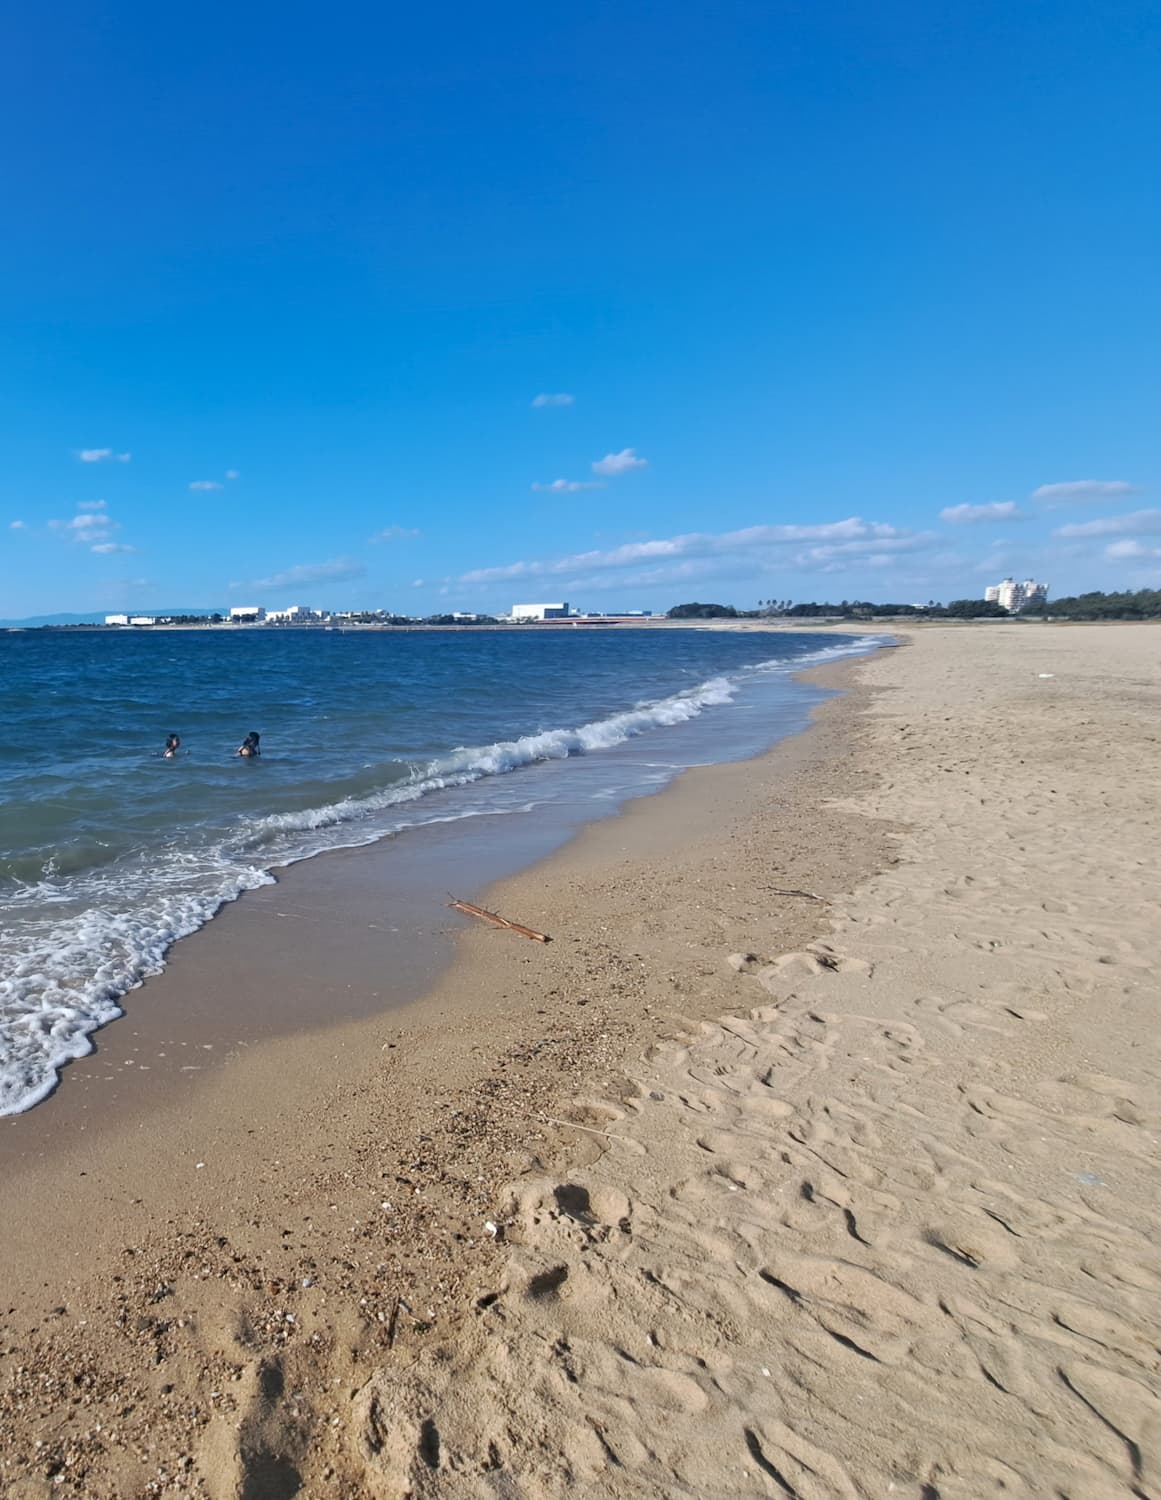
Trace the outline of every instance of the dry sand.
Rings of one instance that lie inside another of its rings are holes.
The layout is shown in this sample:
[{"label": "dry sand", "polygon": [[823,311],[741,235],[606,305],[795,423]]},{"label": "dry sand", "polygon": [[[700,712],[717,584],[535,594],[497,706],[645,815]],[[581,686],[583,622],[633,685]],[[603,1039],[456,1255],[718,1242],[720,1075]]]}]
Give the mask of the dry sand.
[{"label": "dry sand", "polygon": [[[752,764],[694,773],[486,898],[557,939],[547,950],[501,933],[472,932],[436,996],[405,1013],[254,1048],[168,1113],[124,1120],[86,1143],[87,1155],[28,1162],[6,1182],[0,1349],[0,1485],[5,1495],[282,1497],[797,1496],[1146,1496],[1160,1494],[1161,1432],[1157,997],[1161,632],[1129,627],[931,628],[851,669],[861,688],[826,710],[813,733]],[[79,1255],[78,1171],[96,1176]],[[187,1158],[207,1134],[216,1148],[203,1171]]]}]

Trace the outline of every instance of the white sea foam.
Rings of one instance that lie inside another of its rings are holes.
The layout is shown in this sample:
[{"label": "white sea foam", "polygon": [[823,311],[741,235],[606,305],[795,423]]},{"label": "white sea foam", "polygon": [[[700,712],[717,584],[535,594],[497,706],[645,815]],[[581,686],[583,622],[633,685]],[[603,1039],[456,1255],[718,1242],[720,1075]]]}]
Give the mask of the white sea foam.
[{"label": "white sea foam", "polygon": [[[113,910],[99,903],[65,918],[48,918],[23,931],[23,952],[6,960],[0,987],[0,1116],[26,1111],[52,1091],[59,1067],[92,1051],[91,1033],[122,1014],[118,999],[161,970],[170,945],[200,928],[221,906],[246,890],[274,882],[270,873],[253,867],[234,867],[197,890],[161,895],[139,910]],[[116,886],[109,887],[108,899],[116,900]]]},{"label": "white sea foam", "polygon": [[[710,708],[730,704],[743,684],[758,673],[786,675],[841,656],[860,654],[879,643],[865,636],[791,659],[781,658],[710,679],[686,691],[572,728],[554,728],[486,746],[463,747],[414,767],[402,780],[368,795],[254,819],[231,838],[198,849],[178,845],[131,868],[111,866],[59,884],[46,880],[8,892],[7,905],[21,910],[18,937],[0,934],[0,1117],[28,1110],[54,1089],[61,1066],[92,1051],[91,1033],[122,1014],[120,997],[162,970],[171,944],[201,927],[223,906],[244,892],[274,882],[267,866],[288,864],[331,849],[372,842],[415,822],[442,822],[481,814],[479,807],[449,812],[443,804],[421,817],[405,811],[431,794],[458,788],[538,763],[608,751],[642,734],[690,722]],[[504,810],[527,812],[533,804],[522,801]]]},{"label": "white sea foam", "polygon": [[266,815],[252,825],[251,836],[259,841],[273,833],[314,830],[364,818],[369,814],[416,800],[432,792],[467,785],[487,777],[504,774],[533,764],[612,748],[648,731],[687,722],[708,707],[730,703],[737,686],[725,677],[716,677],[689,691],[571,729],[553,729],[482,747],[461,747],[422,766],[413,767],[412,778],[361,798],[347,798],[315,809]]}]

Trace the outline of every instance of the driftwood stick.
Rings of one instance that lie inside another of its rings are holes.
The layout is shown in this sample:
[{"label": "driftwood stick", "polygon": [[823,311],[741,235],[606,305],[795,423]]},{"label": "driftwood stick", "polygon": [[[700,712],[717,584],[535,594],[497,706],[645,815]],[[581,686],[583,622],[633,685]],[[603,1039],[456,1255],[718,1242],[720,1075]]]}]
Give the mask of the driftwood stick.
[{"label": "driftwood stick", "polygon": [[555,1118],[542,1113],[540,1117],[542,1121],[571,1129],[599,1135],[605,1138],[613,1140],[619,1140],[624,1138],[608,1132],[574,1122]]},{"label": "driftwood stick", "polygon": [[482,920],[498,928],[513,931],[530,939],[542,943],[549,943],[552,939],[547,935],[468,902],[454,899],[447,904],[452,908]]},{"label": "driftwood stick", "polygon": [[777,888],[768,888],[771,893],[792,897],[798,897],[828,904],[827,899],[815,893],[804,890]]}]

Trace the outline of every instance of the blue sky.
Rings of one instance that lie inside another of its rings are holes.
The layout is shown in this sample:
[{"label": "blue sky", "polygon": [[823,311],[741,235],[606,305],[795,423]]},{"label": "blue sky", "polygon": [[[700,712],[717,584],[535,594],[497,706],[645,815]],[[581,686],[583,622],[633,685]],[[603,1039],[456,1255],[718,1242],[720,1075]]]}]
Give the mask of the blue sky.
[{"label": "blue sky", "polygon": [[769,3],[444,6],[205,4],[196,9],[66,1],[10,15],[0,67],[5,228],[0,238],[0,618],[64,610],[300,603],[424,612],[560,598],[597,608],[663,607],[685,599],[961,598],[1008,572],[1046,577],[1056,593],[1161,582],[1161,474],[1158,463],[1161,74],[1156,7],[1124,3],[811,5]]}]

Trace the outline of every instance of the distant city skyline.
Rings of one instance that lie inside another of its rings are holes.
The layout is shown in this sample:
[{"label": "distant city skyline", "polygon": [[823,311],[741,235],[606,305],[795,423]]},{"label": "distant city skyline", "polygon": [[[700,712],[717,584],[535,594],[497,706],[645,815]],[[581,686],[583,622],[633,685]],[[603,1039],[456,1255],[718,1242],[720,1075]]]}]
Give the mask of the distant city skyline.
[{"label": "distant city skyline", "polygon": [[1151,12],[1141,5],[937,13],[897,2],[838,13],[726,4],[636,11],[602,1],[582,12],[400,14],[368,6],[311,27],[214,7],[192,32],[181,15],[130,3],[108,13],[80,0],[71,25],[35,8],[13,17],[0,67],[9,227],[0,245],[4,454],[0,469],[0,616],[153,611],[182,598],[428,613],[508,610],[516,599],[570,597],[593,609],[654,609],[697,598],[751,609],[759,600],[976,598],[1001,576],[1051,578],[1054,594],[1161,583],[1161,478],[1156,447],[1158,298],[1153,251],[1161,224]]}]

